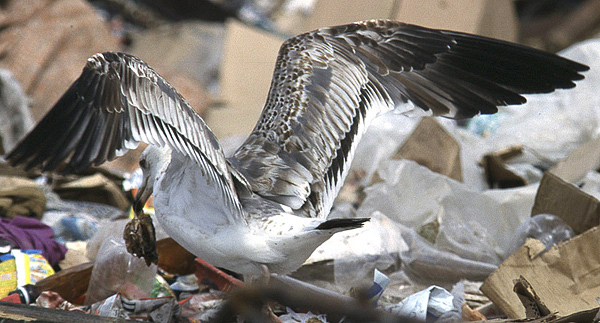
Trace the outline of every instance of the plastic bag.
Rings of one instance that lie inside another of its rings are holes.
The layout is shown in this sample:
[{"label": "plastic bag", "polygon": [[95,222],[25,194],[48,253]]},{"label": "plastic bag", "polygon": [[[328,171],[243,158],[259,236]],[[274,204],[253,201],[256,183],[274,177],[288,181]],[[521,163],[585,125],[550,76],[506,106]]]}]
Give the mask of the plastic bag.
[{"label": "plastic bag", "polygon": [[512,239],[512,233],[530,216],[529,211],[533,205],[537,187],[533,185],[521,188],[506,190],[491,190],[484,192],[473,191],[463,184],[436,173],[412,161],[404,160],[384,161],[378,171],[384,182],[375,184],[365,190],[367,196],[357,211],[358,217],[367,217],[376,212],[382,212],[393,221],[413,229],[437,220],[440,226],[435,245],[437,249],[455,254],[465,259],[497,265],[501,262],[501,258]]},{"label": "plastic bag", "polygon": [[504,259],[512,254],[524,244],[527,238],[533,238],[541,241],[546,247],[546,251],[558,243],[569,239],[575,236],[574,231],[561,219],[555,215],[547,214],[539,214],[530,218],[519,226],[514,235],[513,242],[507,250],[504,256]]},{"label": "plastic bag", "polygon": [[146,265],[145,261],[132,255],[127,252],[124,241],[121,239],[109,238],[104,241],[99,249],[91,276],[86,299],[84,304],[92,304],[102,300],[116,293],[120,293],[128,299],[137,299],[149,297],[152,290],[157,270],[157,266],[153,264],[149,266]]}]

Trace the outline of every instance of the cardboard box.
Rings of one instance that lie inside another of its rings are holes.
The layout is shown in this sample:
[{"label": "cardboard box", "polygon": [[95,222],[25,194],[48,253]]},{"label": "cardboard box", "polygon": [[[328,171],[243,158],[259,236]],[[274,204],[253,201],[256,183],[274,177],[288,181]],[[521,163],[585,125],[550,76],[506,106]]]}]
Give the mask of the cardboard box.
[{"label": "cardboard box", "polygon": [[514,146],[485,155],[480,163],[484,168],[487,182],[490,188],[509,188],[525,186],[529,184],[527,180],[521,176],[517,174],[507,167],[506,161],[514,157],[522,154],[523,150],[522,146]]},{"label": "cardboard box", "polygon": [[545,173],[540,183],[532,211],[532,216],[543,213],[554,214],[564,220],[578,235],[600,224],[600,201],[594,197],[580,190],[576,185],[589,171],[597,170],[600,165],[600,137],[582,145],[568,156]]},{"label": "cardboard box", "polygon": [[600,254],[597,249],[600,244],[600,227],[595,227],[576,237],[551,248],[548,252],[542,253],[546,247],[542,242],[530,239],[519,249],[502,263],[499,268],[487,278],[481,288],[482,292],[494,302],[506,314],[512,318],[520,318],[525,317],[525,310],[518,296],[513,291],[513,281],[522,276],[529,282],[539,297],[551,312],[557,312],[562,317],[580,311],[593,309],[598,307],[597,297],[600,293]]},{"label": "cardboard box", "polygon": [[462,174],[460,152],[460,145],[433,117],[424,117],[419,124],[392,158],[398,159],[403,158],[412,160],[428,168],[433,171],[447,176],[458,181],[462,181]]},{"label": "cardboard box", "polygon": [[589,171],[600,169],[600,137],[584,144],[579,147],[566,158],[555,165],[548,171],[552,173],[566,181],[571,183],[575,183],[581,180]]},{"label": "cardboard box", "polygon": [[532,210],[532,216],[545,213],[555,215],[559,217],[574,230],[576,234],[582,233],[600,224],[600,201],[594,197],[582,191],[576,186],[564,180],[551,172],[546,172],[541,180]]},{"label": "cardboard box", "polygon": [[600,241],[600,200],[584,192],[576,185],[589,171],[597,170],[600,165],[600,138],[582,145],[567,157],[546,172],[540,183],[532,211],[532,215],[547,213],[557,215],[570,226],[578,236],[560,244],[543,253],[545,247],[540,241],[530,240],[501,264],[499,268],[486,279],[481,289],[486,295],[508,315],[513,318],[524,317],[524,309],[513,289],[513,281],[522,275],[528,281],[549,310],[563,316],[580,311],[586,311],[599,307],[596,298],[600,293],[600,255],[597,251]]}]

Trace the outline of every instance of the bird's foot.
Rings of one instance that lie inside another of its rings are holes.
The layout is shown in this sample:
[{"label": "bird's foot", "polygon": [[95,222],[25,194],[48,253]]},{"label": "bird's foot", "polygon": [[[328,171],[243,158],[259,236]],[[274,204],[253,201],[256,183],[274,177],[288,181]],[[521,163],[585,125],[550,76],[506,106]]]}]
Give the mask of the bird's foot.
[{"label": "bird's foot", "polygon": [[123,237],[125,241],[127,250],[131,254],[144,259],[149,267],[151,263],[158,264],[158,254],[156,250],[156,242],[155,229],[150,215],[143,212],[136,212],[136,216],[126,225],[123,233]]}]

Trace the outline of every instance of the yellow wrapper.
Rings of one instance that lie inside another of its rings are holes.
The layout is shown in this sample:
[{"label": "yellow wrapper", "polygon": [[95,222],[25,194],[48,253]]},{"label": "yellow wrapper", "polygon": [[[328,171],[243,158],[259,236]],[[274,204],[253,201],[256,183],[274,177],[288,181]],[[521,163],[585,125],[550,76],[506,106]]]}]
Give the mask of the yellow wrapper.
[{"label": "yellow wrapper", "polygon": [[0,257],[0,298],[8,296],[8,293],[16,289],[17,287],[17,274],[15,257],[9,254],[7,254]]}]

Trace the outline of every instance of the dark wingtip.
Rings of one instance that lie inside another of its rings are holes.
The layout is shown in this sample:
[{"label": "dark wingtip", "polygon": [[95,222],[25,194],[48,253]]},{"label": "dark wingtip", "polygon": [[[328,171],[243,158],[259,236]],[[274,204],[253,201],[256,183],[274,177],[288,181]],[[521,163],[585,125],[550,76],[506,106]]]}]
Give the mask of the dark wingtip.
[{"label": "dark wingtip", "polygon": [[331,219],[324,222],[319,225],[315,229],[320,230],[341,229],[339,228],[348,229],[357,228],[361,227],[366,222],[370,220],[369,218],[341,218],[337,219]]}]

